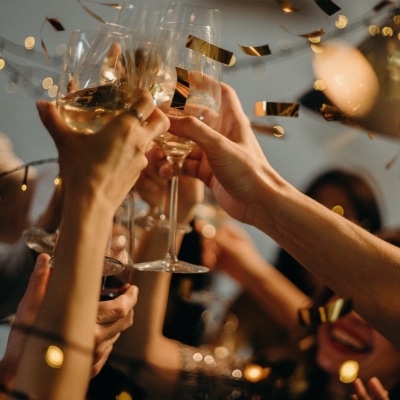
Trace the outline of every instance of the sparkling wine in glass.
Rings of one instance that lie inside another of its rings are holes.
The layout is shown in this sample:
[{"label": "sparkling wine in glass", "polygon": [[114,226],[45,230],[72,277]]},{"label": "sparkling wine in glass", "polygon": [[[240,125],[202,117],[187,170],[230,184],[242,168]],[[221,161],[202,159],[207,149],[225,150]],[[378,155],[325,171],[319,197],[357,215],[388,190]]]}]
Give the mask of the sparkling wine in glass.
[{"label": "sparkling wine in glass", "polygon": [[[190,38],[194,36],[207,44],[215,42],[218,36],[213,26],[206,24],[182,23],[168,22],[158,27],[156,35],[156,44],[153,54],[153,62],[157,64],[156,73],[152,77],[153,81],[149,85],[156,105],[168,115],[185,116],[193,116],[211,125],[217,120],[220,101],[220,63],[196,50],[190,49]],[[174,135],[166,131],[155,140],[163,149],[173,170],[173,175],[171,180],[170,209],[170,224],[167,255],[165,259],[135,264],[135,268],[144,271],[163,271],[177,273],[198,273],[207,272],[208,268],[179,260],[177,256],[177,209],[179,174],[185,158],[189,155],[195,145],[192,141]]]},{"label": "sparkling wine in glass", "polygon": [[[111,24],[103,24],[95,31],[76,31],[72,33],[67,49],[58,87],[57,106],[60,113],[71,128],[82,134],[95,134],[117,116],[128,109],[134,101],[134,89],[137,85],[134,44],[130,33],[119,27]],[[110,234],[110,239],[105,256],[103,275],[108,276],[119,272],[128,264],[132,264],[132,238],[133,206],[132,193],[128,193],[126,198],[114,215],[113,230]]]}]

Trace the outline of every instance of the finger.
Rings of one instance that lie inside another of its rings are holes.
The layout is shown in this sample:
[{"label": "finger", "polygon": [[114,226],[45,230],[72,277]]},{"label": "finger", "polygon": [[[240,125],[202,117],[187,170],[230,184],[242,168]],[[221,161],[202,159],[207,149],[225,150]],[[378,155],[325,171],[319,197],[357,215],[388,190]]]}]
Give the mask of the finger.
[{"label": "finger", "polygon": [[372,377],[368,382],[367,384],[368,388],[371,393],[371,394],[375,396],[377,400],[389,400],[389,397],[388,392],[382,385],[379,379],[375,377]]},{"label": "finger", "polygon": [[97,321],[98,324],[104,324],[113,322],[125,317],[133,308],[136,304],[138,295],[138,288],[133,285],[129,285],[129,286],[125,293],[119,296],[115,299],[103,302],[99,302],[99,306],[98,310]]},{"label": "finger", "polygon": [[102,353],[98,359],[96,359],[96,354],[95,356],[94,363],[92,367],[91,374],[92,378],[96,376],[101,370],[105,364],[108,359],[108,358],[111,353],[113,348],[113,344],[110,344]]},{"label": "finger", "polygon": [[360,400],[364,400],[368,399],[368,395],[365,387],[361,380],[362,379],[357,378],[353,383],[353,385],[355,392],[355,396],[357,396],[353,398]]},{"label": "finger", "polygon": [[43,124],[51,135],[57,146],[61,145],[60,142],[67,131],[70,132],[70,129],[64,120],[59,113],[55,105],[49,102],[41,100],[36,101],[36,106],[39,113],[40,118]]},{"label": "finger", "polygon": [[149,91],[142,89],[135,89],[133,96],[135,100],[132,104],[128,112],[136,121],[138,124],[142,125],[152,113],[155,108],[154,101],[153,103],[152,97]]},{"label": "finger", "polygon": [[146,130],[148,131],[149,137],[152,141],[159,135],[168,131],[170,127],[170,122],[168,118],[162,111],[157,108],[156,107],[146,120]]}]

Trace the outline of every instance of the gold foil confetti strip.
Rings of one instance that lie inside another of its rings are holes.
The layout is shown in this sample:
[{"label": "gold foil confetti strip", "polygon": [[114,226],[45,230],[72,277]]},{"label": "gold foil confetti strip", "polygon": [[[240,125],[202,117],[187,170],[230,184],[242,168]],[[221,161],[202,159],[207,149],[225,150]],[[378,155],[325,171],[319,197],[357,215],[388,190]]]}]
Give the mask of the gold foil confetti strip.
[{"label": "gold foil confetti strip", "polygon": [[81,0],[78,0],[79,3],[86,12],[95,19],[101,23],[105,23],[105,21],[97,14],[92,11],[87,7],[83,4]]},{"label": "gold foil confetti strip", "polygon": [[315,2],[329,17],[342,9],[334,3],[330,0],[315,0]]},{"label": "gold foil confetti strip", "polygon": [[281,137],[285,134],[281,127],[281,129],[279,129],[280,127],[275,126],[271,126],[262,124],[258,124],[254,122],[251,122],[251,127],[258,132],[263,134],[272,135],[276,137]]},{"label": "gold foil confetti strip", "polygon": [[48,52],[43,39],[43,29],[46,23],[46,22],[50,24],[55,31],[65,31],[65,29],[61,23],[57,18],[47,18],[46,16],[44,23],[42,24],[41,31],[41,45],[45,54],[46,60],[47,65],[50,65],[50,60]]},{"label": "gold foil confetti strip", "polygon": [[325,34],[325,31],[321,28],[315,31],[303,34],[300,34],[299,36],[304,38],[311,39],[319,37]]},{"label": "gold foil confetti strip", "polygon": [[372,10],[375,12],[379,12],[381,10],[385,7],[389,5],[391,5],[394,3],[391,1],[383,0],[375,6],[374,6]]},{"label": "gold foil confetti strip", "polygon": [[263,56],[271,54],[270,50],[269,45],[265,44],[267,45],[257,46],[245,46],[239,45],[239,47],[242,51],[244,53],[251,56]]},{"label": "gold foil confetti strip", "polygon": [[189,93],[189,75],[187,70],[177,67],[175,67],[177,75],[177,82],[171,105],[172,108],[183,110],[185,106]]},{"label": "gold foil confetti strip", "polygon": [[294,117],[298,117],[299,113],[299,103],[295,102],[293,103],[275,102],[261,101],[255,103],[254,110],[254,115],[258,117],[261,116],[273,116]]},{"label": "gold foil confetti strip", "polygon": [[341,112],[337,107],[324,103],[320,106],[320,111],[325,120],[330,121],[342,121],[347,120],[348,116]]},{"label": "gold foil confetti strip", "polygon": [[235,64],[236,59],[233,53],[227,50],[221,48],[195,36],[189,35],[186,43],[186,47],[216,61],[217,61],[227,66],[231,66]]},{"label": "gold foil confetti strip", "polygon": [[351,299],[346,299],[340,298],[328,303],[324,306],[307,308],[300,308],[298,311],[299,320],[302,325],[309,326],[317,326],[323,324],[323,323],[334,322],[336,321],[353,310],[353,304]]},{"label": "gold foil confetti strip", "polygon": [[283,12],[288,13],[293,13],[298,12],[298,11],[291,3],[286,0],[277,0],[277,1],[281,8]]}]

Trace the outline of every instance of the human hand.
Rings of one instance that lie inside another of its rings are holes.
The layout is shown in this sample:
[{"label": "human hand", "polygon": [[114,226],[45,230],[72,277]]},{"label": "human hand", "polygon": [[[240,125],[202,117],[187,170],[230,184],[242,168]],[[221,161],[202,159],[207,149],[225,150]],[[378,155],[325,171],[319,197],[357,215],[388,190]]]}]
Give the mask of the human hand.
[{"label": "human hand", "polygon": [[363,383],[359,378],[354,381],[353,385],[356,393],[349,397],[353,400],[389,400],[388,392],[382,385],[378,378],[373,377],[367,381],[367,390]]},{"label": "human hand", "polygon": [[[228,221],[225,221],[217,226],[214,235],[209,237],[202,235],[202,263],[211,269],[220,269],[232,276],[238,282],[243,283],[246,276],[254,268],[264,267],[265,262],[261,255],[258,251],[250,236],[245,230],[236,223]],[[195,229],[201,232],[207,222],[200,220],[196,222]]]},{"label": "human hand", "polygon": [[124,286],[126,289],[123,294],[112,300],[104,301],[99,302],[96,327],[95,328],[95,345],[94,360],[92,368],[92,377],[98,374],[110,355],[114,344],[117,340],[122,332],[128,328],[133,324],[133,317],[134,313],[133,308],[136,304],[138,295],[138,287],[128,284]]},{"label": "human hand", "polygon": [[[270,172],[270,167],[256,138],[252,131],[250,122],[244,113],[239,100],[234,90],[225,84],[221,84],[222,98],[220,121],[221,131],[217,132],[194,117],[178,117],[170,116],[170,132],[182,137],[186,137],[197,143],[199,147],[194,148],[185,161],[182,172],[189,175],[200,178],[210,188],[219,204],[233,217],[244,222],[250,223],[256,221],[260,200],[259,188],[265,185],[262,173]],[[163,166],[160,173],[165,175],[170,172],[167,166]]]},{"label": "human hand", "polygon": [[[65,201],[72,195],[93,197],[93,193],[105,200],[115,208],[119,205],[137,180],[141,171],[147,164],[146,151],[150,142],[161,133],[167,131],[170,123],[164,114],[154,106],[151,96],[148,91],[141,90],[138,99],[131,109],[115,118],[100,131],[92,135],[76,133],[65,122],[53,104],[47,102],[39,101],[37,105],[42,122],[54,140],[59,153],[60,174],[63,180],[65,192]],[[137,116],[141,114],[146,123],[142,124]],[[81,171],[86,171],[83,177]]]}]

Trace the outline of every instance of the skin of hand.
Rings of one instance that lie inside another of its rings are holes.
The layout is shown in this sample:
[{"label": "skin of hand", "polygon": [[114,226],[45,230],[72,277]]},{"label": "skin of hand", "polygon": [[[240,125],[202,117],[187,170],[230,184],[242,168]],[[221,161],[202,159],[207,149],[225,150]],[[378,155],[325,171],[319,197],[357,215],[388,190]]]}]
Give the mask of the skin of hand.
[{"label": "skin of hand", "polygon": [[31,326],[38,312],[40,305],[43,300],[50,274],[50,268],[47,262],[49,257],[44,254],[40,254],[37,258],[35,266],[30,278],[25,294],[18,306],[15,321],[15,326],[11,328],[4,356],[0,363],[0,375],[2,383],[9,389],[14,381],[18,366],[24,346],[26,340],[26,336],[22,330],[15,327],[16,325],[23,326]]},{"label": "skin of hand", "polygon": [[97,322],[95,328],[95,344],[94,361],[91,376],[97,375],[107,360],[113,348],[114,343],[118,340],[122,332],[132,326],[134,317],[134,308],[137,302],[138,294],[138,288],[132,285],[126,284],[124,293],[112,300],[104,301],[99,302],[97,317]]},{"label": "skin of hand", "polygon": [[[339,296],[352,298],[356,311],[396,346],[400,347],[400,312],[392,306],[394,298],[398,296],[398,283],[400,279],[400,250],[325,207],[299,191],[276,172],[266,159],[235,92],[225,84],[221,84],[222,96],[220,133],[192,117],[170,117],[170,130],[173,134],[191,139],[198,145],[186,159],[181,173],[199,178],[210,188],[221,207],[236,219],[256,227],[269,236],[306,268],[315,274]],[[160,170],[162,177],[172,173],[165,163]]]},{"label": "skin of hand", "polygon": [[359,378],[355,380],[353,384],[355,392],[350,398],[353,400],[389,400],[388,391],[383,387],[378,378],[374,377],[368,380],[367,385],[367,390],[363,383]]},{"label": "skin of hand", "polygon": [[[26,339],[22,327],[32,325],[43,300],[51,270],[48,262],[49,256],[45,254],[40,254],[37,258],[34,269],[31,275],[26,292],[19,305],[17,310],[14,327],[11,328],[4,357],[0,362],[0,375],[2,383],[8,388],[10,388],[14,380]],[[98,374],[108,358],[114,344],[122,332],[133,324],[133,308],[136,304],[137,300],[138,290],[136,286],[126,285],[125,292],[117,298],[109,301],[99,302],[97,318],[97,322],[95,328],[95,346],[94,357],[91,376],[94,376]],[[17,329],[19,325],[22,329]]]},{"label": "skin of hand", "polygon": [[[54,255],[54,264],[45,297],[34,324],[35,328],[55,336],[64,356],[62,368],[53,368],[43,356],[43,346],[47,347],[54,342],[37,335],[28,335],[26,346],[19,365],[14,390],[50,400],[58,400],[74,398],[84,398],[90,376],[95,339],[94,332],[98,310],[98,300],[105,250],[112,224],[113,215],[147,164],[146,152],[151,141],[169,128],[169,122],[163,113],[155,108],[149,91],[142,91],[133,107],[135,112],[126,112],[118,116],[95,135],[78,134],[66,124],[53,104],[39,101],[37,106],[41,120],[55,142],[59,155],[60,175],[63,181],[63,220]],[[138,112],[143,115],[144,124],[137,118]],[[82,215],[86,216],[83,224]]]},{"label": "skin of hand", "polygon": [[[136,116],[127,112],[116,118],[109,124],[95,135],[71,134],[71,130],[59,114],[54,106],[49,103],[40,102],[39,113],[43,123],[53,138],[59,153],[60,174],[62,178],[67,198],[69,187],[76,192],[80,190],[101,193],[107,193],[106,197],[111,196],[110,200],[114,202],[114,193],[117,197],[116,203],[120,204],[126,195],[126,188],[136,182],[141,172],[146,166],[148,162],[145,153],[152,140],[158,135],[168,129],[169,124],[167,119],[160,110],[156,109],[151,101],[151,94],[145,91],[141,91],[141,96],[136,96],[140,99],[131,108],[139,109],[147,123],[139,126]],[[83,170],[94,171],[90,175],[92,179],[88,183],[87,179],[78,179]],[[133,160],[135,168],[127,169]],[[120,171],[114,171],[117,166]],[[94,155],[93,148],[97,148]],[[110,151],[111,146],[114,151]]]}]

